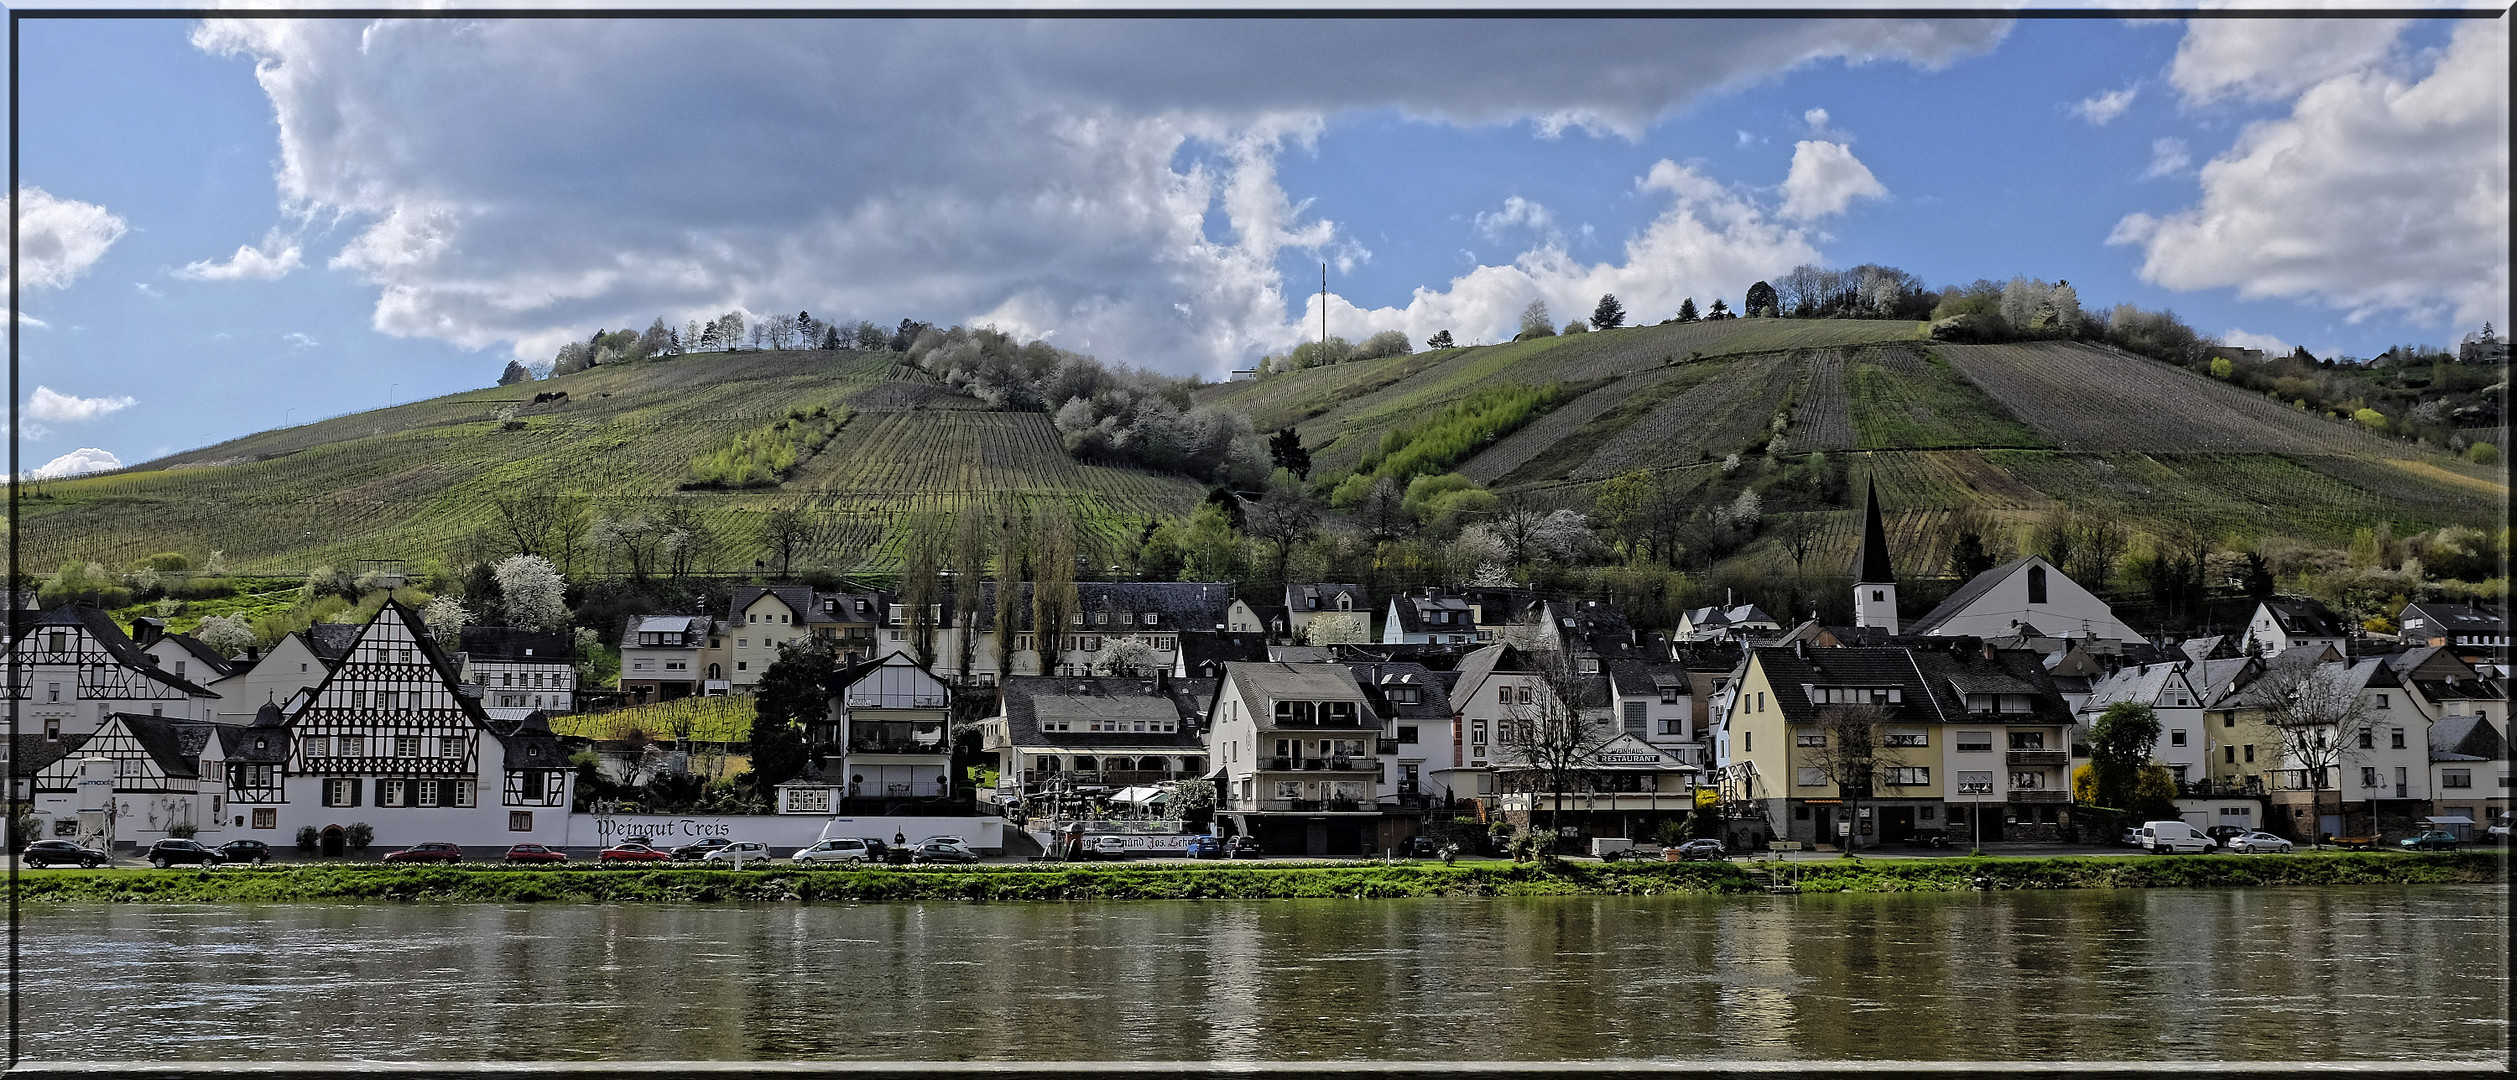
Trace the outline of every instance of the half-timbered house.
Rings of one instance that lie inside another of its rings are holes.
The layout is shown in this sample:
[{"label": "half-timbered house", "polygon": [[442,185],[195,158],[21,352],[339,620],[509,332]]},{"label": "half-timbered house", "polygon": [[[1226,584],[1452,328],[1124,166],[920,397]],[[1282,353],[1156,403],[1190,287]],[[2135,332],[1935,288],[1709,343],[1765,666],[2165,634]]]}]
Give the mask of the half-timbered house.
[{"label": "half-timbered house", "polygon": [[114,762],[115,792],[113,836],[115,842],[144,844],[166,836],[173,825],[189,822],[205,836],[220,832],[227,821],[224,754],[226,747],[215,724],[141,714],[109,713],[98,729],[82,741],[75,752],[58,758],[36,773],[33,810],[40,819],[75,818],[74,787],[84,759],[103,758]]},{"label": "half-timbered house", "polygon": [[277,821],[283,831],[314,823],[320,832],[361,820],[373,826],[375,843],[398,844],[442,839],[473,847],[525,841],[554,842],[564,836],[567,774],[556,743],[545,727],[529,732],[530,721],[505,724],[492,720],[476,697],[466,692],[451,660],[434,642],[416,611],[389,601],[365,627],[329,675],[288,710],[280,727],[289,741]]},{"label": "half-timbered house", "polygon": [[98,732],[110,713],[121,712],[202,721],[212,720],[218,696],[201,684],[168,671],[144,651],[103,611],[80,604],[55,609],[21,628],[10,647],[16,652],[10,696],[22,705],[20,728],[54,738]]}]

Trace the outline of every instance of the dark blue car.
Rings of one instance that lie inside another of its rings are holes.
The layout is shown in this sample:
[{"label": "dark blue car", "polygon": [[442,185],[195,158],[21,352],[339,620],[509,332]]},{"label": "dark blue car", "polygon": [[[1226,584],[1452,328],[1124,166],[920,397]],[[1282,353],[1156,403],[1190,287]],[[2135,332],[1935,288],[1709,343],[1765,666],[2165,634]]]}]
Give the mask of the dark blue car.
[{"label": "dark blue car", "polygon": [[1223,851],[1222,841],[1215,835],[1196,835],[1188,838],[1183,849],[1183,856],[1190,858],[1221,858]]}]

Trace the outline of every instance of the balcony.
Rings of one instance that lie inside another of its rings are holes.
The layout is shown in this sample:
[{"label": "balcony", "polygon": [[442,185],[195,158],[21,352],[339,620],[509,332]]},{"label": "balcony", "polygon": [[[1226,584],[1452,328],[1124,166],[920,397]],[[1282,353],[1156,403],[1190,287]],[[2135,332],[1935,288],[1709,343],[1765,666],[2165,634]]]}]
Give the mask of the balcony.
[{"label": "balcony", "polygon": [[1377,758],[1351,757],[1307,758],[1271,757],[1261,759],[1261,771],[1289,772],[1306,771],[1377,772],[1381,766]]},{"label": "balcony", "polygon": [[1393,738],[1383,738],[1376,741],[1376,753],[1380,755],[1393,755],[1398,753],[1400,744],[1398,740]]},{"label": "balcony", "polygon": [[2063,750],[2011,750],[2006,753],[2007,765],[2014,767],[2062,767],[2068,765],[2068,755]]},{"label": "balcony", "polygon": [[1331,798],[1327,799],[1257,799],[1259,812],[1304,813],[1358,813],[1377,812],[1377,805],[1354,799]]},{"label": "balcony", "polygon": [[2035,789],[2033,790],[2014,790],[2009,793],[2009,801],[2014,803],[2037,804],[2066,804],[2071,801],[2068,791]]}]

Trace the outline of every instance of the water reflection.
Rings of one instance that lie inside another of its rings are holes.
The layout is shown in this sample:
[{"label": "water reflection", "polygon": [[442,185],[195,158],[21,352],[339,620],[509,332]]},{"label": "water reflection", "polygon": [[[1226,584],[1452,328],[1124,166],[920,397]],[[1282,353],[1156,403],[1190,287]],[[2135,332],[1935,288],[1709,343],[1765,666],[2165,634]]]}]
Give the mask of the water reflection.
[{"label": "water reflection", "polygon": [[2506,889],[2446,886],[1815,897],[1635,898],[1036,905],[38,907],[27,919],[26,1043],[40,1057],[340,1058],[1543,1059],[1578,1058],[2283,1059],[2480,1057],[2507,1052]]}]

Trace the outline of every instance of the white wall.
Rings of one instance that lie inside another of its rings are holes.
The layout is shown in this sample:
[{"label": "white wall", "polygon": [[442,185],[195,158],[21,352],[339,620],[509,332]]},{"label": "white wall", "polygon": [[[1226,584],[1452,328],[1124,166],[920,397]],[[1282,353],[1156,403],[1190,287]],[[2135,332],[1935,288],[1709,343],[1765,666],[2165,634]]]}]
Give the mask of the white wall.
[{"label": "white wall", "polygon": [[634,835],[652,836],[660,846],[679,846],[713,836],[766,843],[777,857],[785,857],[826,837],[870,837],[888,842],[896,835],[913,842],[935,835],[958,835],[980,852],[1003,849],[1003,819],[996,817],[903,817],[791,815],[694,815],[686,816],[569,814],[559,844],[573,848],[606,848]]}]

